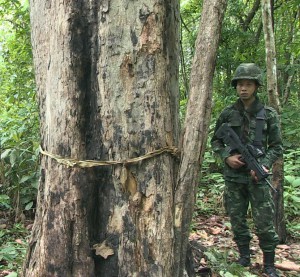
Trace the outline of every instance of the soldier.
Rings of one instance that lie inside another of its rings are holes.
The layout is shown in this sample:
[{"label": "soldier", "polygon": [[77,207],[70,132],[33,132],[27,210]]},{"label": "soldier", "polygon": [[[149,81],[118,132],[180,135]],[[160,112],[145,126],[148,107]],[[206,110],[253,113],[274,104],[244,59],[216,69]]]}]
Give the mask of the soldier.
[{"label": "soldier", "polygon": [[[259,245],[263,252],[264,272],[268,277],[278,277],[274,266],[275,250],[278,241],[278,237],[275,231],[274,224],[274,204],[270,189],[264,182],[258,182],[254,172],[248,170],[239,153],[225,145],[223,141],[214,135],[211,141],[214,152],[218,154],[224,162],[224,172],[225,186],[224,199],[226,211],[230,218],[234,239],[239,250],[240,256],[238,263],[245,267],[250,266],[250,249],[249,247],[251,236],[247,222],[247,213],[250,203],[256,232],[259,239]],[[231,83],[238,93],[239,98],[234,104],[224,109],[221,113],[216,123],[215,133],[223,123],[228,123],[237,134],[245,145],[252,144],[264,154],[258,160],[265,170],[269,171],[274,161],[282,155],[283,149],[278,115],[274,109],[263,105],[260,101],[257,95],[258,88],[262,85],[262,73],[259,67],[253,63],[243,63],[238,66]]]}]

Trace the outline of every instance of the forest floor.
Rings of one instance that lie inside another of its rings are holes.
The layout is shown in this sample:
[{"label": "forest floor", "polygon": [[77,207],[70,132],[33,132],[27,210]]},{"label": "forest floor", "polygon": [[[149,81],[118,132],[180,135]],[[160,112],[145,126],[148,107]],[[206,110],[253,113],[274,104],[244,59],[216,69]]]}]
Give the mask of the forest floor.
[{"label": "forest floor", "polygon": [[[232,239],[232,235],[230,229],[229,219],[225,216],[215,215],[217,216],[207,216],[199,215],[194,217],[192,226],[192,230],[189,237],[193,261],[193,267],[197,277],[199,276],[216,277],[221,276],[230,277],[234,276],[243,277],[265,276],[262,273],[262,253],[258,245],[258,239],[254,235],[251,244],[251,259],[252,265],[246,269],[240,267],[234,262],[238,257],[237,249]],[[21,229],[17,229],[12,224],[0,222],[0,243],[4,237],[9,236],[10,238],[9,242],[11,246],[7,250],[12,251],[11,255],[15,255],[13,246],[16,248],[23,247],[22,256],[15,256],[14,261],[7,259],[2,247],[0,247],[0,277],[8,276],[13,277],[17,276],[15,270],[21,268],[22,262],[26,248],[25,242],[28,238],[33,223],[30,219],[29,221],[25,221]],[[281,277],[291,277],[300,276],[300,242],[289,238],[285,244],[278,245],[276,252],[276,266]],[[9,264],[13,265],[14,269],[9,268]]]},{"label": "forest floor", "polygon": [[[211,216],[209,217],[199,216],[194,218],[193,229],[190,235],[190,244],[192,249],[196,276],[213,276],[211,277],[221,276],[219,272],[223,272],[222,276],[265,276],[262,272],[263,269],[262,264],[262,252],[259,247],[257,238],[254,234],[250,245],[251,251],[251,266],[246,268],[247,274],[243,273],[239,274],[226,274],[230,264],[234,264],[238,257],[238,254],[236,246],[232,239],[232,235],[230,229],[229,219],[224,216]],[[293,239],[287,239],[286,243],[278,245],[276,249],[275,265],[280,276],[285,277],[300,276],[300,242]]]}]

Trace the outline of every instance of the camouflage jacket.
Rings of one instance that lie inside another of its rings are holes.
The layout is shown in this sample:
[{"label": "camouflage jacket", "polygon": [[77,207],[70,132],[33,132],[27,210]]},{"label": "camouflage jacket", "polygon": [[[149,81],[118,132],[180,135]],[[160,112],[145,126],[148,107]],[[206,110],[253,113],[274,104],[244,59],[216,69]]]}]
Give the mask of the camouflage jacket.
[{"label": "camouflage jacket", "polygon": [[[282,156],[283,150],[278,114],[273,108],[263,105],[257,97],[256,98],[249,110],[246,111],[242,103],[239,99],[232,105],[224,109],[216,122],[215,131],[224,123],[228,123],[238,135],[244,144],[252,144],[255,138],[256,122],[256,115],[263,107],[265,110],[265,117],[262,135],[262,148],[264,155],[258,159],[259,163],[270,169],[276,159]],[[249,170],[244,166],[238,169],[232,169],[225,163],[225,159],[231,155],[229,147],[224,145],[223,141],[217,138],[214,134],[211,140],[212,150],[219,155],[224,162],[224,176],[225,180],[240,182],[248,182]]]}]

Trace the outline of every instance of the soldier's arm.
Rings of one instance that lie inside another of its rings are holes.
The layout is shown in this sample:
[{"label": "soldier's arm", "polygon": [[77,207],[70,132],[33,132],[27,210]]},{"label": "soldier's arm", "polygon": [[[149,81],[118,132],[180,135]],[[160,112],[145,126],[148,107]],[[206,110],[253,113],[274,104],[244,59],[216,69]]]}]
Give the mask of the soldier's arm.
[{"label": "soldier's arm", "polygon": [[211,140],[211,146],[213,151],[225,162],[226,158],[228,158],[230,155],[230,147],[225,146],[224,142],[221,139],[217,138],[215,134],[216,132],[222,124],[226,122],[228,120],[226,120],[228,112],[226,108],[220,115],[216,123],[213,136]]},{"label": "soldier's arm", "polygon": [[272,164],[279,158],[282,157],[283,152],[283,148],[281,132],[280,127],[279,117],[277,113],[274,109],[270,108],[268,108],[267,113],[268,111],[267,120],[267,133],[268,131],[267,138],[267,145],[266,154],[261,163],[267,167],[267,168],[271,168]]}]

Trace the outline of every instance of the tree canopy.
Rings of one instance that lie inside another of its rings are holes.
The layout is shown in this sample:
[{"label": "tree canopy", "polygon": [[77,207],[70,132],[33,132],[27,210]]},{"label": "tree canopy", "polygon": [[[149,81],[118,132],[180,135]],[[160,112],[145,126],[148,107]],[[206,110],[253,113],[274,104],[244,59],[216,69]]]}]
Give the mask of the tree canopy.
[{"label": "tree canopy", "polygon": [[[217,67],[215,74],[214,93],[216,104],[214,111],[218,113],[224,104],[218,104],[218,97],[223,101],[233,96],[233,92],[229,90],[231,80],[234,69],[242,62],[255,62],[266,71],[265,58],[265,49],[260,4],[260,0],[249,0],[247,1],[228,1],[227,9],[223,25],[222,36],[218,54]],[[292,104],[298,105],[299,97],[299,47],[300,43],[299,20],[299,0],[290,1],[280,0],[275,2],[273,9],[274,17],[274,29],[276,42],[277,60],[279,80],[279,89],[281,100],[283,105]],[[191,60],[194,54],[194,46],[198,27],[196,23],[201,15],[201,0],[192,0],[190,1],[181,1],[182,46],[184,61],[182,79],[188,79]],[[182,96],[186,95],[186,88],[182,87]]]}]

